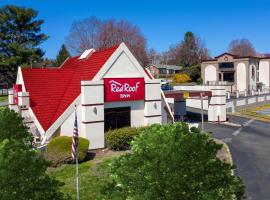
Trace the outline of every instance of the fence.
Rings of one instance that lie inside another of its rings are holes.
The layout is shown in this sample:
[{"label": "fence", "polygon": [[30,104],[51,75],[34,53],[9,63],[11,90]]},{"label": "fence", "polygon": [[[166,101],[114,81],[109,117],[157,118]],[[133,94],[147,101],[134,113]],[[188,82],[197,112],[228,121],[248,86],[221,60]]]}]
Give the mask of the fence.
[{"label": "fence", "polygon": [[8,84],[6,83],[0,83],[0,96],[3,96],[8,95]]}]

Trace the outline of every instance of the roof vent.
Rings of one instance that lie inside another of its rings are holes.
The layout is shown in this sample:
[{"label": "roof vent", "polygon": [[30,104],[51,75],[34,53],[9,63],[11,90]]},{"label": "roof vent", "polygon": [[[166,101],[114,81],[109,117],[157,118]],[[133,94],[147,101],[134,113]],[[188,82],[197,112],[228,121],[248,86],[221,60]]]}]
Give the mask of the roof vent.
[{"label": "roof vent", "polygon": [[88,49],[83,52],[79,58],[80,59],[85,59],[92,55],[96,50],[93,48],[89,49]]}]

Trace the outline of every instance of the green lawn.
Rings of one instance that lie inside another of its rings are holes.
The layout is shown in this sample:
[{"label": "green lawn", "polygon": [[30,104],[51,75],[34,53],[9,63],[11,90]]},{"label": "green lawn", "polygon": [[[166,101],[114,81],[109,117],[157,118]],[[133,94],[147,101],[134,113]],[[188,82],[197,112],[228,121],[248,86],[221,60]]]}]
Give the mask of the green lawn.
[{"label": "green lawn", "polygon": [[0,102],[7,102],[8,100],[8,96],[0,96]]},{"label": "green lawn", "polygon": [[[105,157],[103,158],[96,158],[93,160],[89,161],[79,164],[80,189],[80,200],[96,200],[103,199],[101,193],[102,185],[109,175],[108,172],[109,164],[112,160],[112,158]],[[76,192],[75,169],[75,164],[70,164],[68,165],[63,165],[57,168],[51,168],[48,170],[50,174],[60,181],[66,183],[62,188],[62,192],[69,195],[74,199],[76,199]]]}]

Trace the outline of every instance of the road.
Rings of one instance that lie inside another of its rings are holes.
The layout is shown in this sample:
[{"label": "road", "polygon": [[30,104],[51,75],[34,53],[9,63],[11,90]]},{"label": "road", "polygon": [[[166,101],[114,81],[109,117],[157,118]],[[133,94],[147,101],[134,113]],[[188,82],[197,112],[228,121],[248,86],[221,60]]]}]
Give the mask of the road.
[{"label": "road", "polygon": [[0,107],[5,106],[9,105],[8,104],[8,102],[0,102]]},{"label": "road", "polygon": [[248,200],[270,200],[270,123],[263,122],[244,118],[236,117],[232,117],[232,122],[242,124],[242,127],[235,127],[226,125],[222,125],[207,123],[205,125],[205,131],[211,132],[215,138],[221,139],[228,144],[231,151],[234,163],[236,166],[235,174],[241,177],[244,182],[246,186],[246,195]]}]

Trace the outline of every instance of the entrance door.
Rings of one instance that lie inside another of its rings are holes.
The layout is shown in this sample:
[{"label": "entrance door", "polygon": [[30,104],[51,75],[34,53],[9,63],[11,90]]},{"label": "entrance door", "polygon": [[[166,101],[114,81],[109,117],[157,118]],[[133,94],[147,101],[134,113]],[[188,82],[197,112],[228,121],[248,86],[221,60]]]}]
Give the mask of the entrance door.
[{"label": "entrance door", "polygon": [[130,107],[123,107],[119,108],[109,108],[105,109],[104,113],[105,123],[105,132],[111,129],[122,128],[122,127],[131,126],[130,119]]}]

